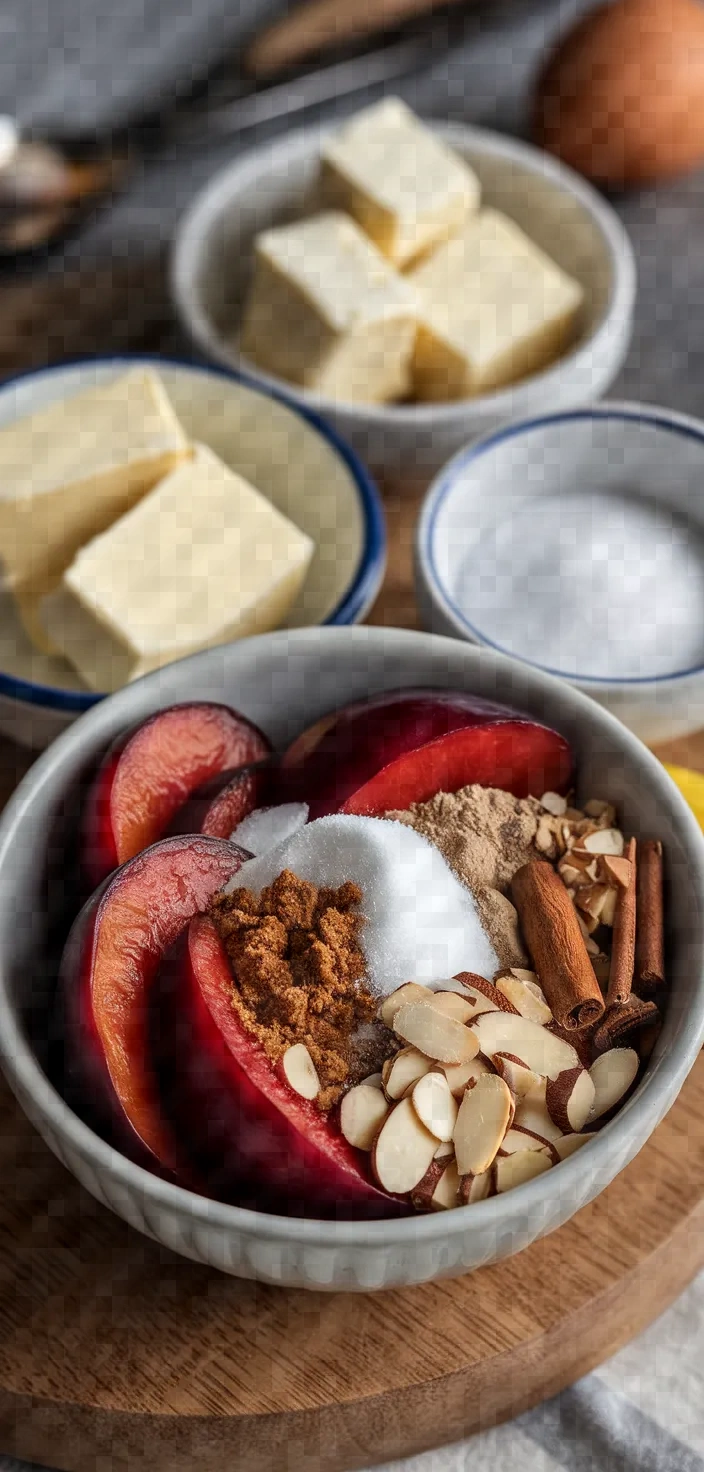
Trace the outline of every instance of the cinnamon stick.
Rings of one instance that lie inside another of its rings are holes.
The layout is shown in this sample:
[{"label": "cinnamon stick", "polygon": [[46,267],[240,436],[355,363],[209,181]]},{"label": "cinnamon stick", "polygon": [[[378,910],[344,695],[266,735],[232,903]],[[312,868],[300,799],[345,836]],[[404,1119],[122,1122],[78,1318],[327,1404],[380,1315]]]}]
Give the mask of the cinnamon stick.
[{"label": "cinnamon stick", "polygon": [[636,841],[632,837],[626,848],[625,856],[631,866],[628,887],[619,891],[614,920],[611,959],[607,997],[607,1007],[626,1005],[629,1000],[633,986],[636,934]]},{"label": "cinnamon stick", "polygon": [[608,1008],[594,1035],[593,1042],[595,1053],[601,1053],[621,1045],[627,1040],[632,1039],[634,1034],[640,1034],[643,1030],[652,1028],[660,1022],[660,1011],[653,1001],[644,1001],[632,995],[627,1005],[618,1005]]},{"label": "cinnamon stick", "polygon": [[665,982],[664,955],[663,855],[662,844],[659,840],[647,839],[638,844],[637,925],[635,968],[638,990],[646,995],[657,990]]},{"label": "cinnamon stick", "polygon": [[518,913],[523,935],[541,985],[558,1027],[573,1031],[593,1025],[603,1016],[604,1003],[571,900],[562,881],[549,863],[534,859],[520,868],[514,876],[511,887],[512,897]]}]

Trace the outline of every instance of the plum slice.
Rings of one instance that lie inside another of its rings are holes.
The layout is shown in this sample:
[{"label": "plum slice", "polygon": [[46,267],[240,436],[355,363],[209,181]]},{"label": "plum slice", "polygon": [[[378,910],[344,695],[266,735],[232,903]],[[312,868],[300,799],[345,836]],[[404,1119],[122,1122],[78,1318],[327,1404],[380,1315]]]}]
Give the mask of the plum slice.
[{"label": "plum slice", "polygon": [[214,924],[207,915],[191,921],[186,955],[176,974],[171,1015],[177,1020],[175,1072],[183,1121],[193,1131],[194,1147],[215,1173],[210,1183],[225,1195],[230,1187],[255,1182],[262,1198],[277,1209],[353,1220],[393,1216],[408,1211],[408,1205],[379,1190],[368,1176],[364,1157],[350,1146],[335,1126],[285,1082],[252,1034],[247,1031],[231,1003],[232,979],[228,960]]},{"label": "plum slice", "polygon": [[559,734],[534,723],[509,708],[460,691],[425,689],[387,691],[329,714],[303,733],[285,752],[279,772],[279,800],[308,801],[311,819],[339,811],[374,814],[433,796],[440,789],[452,791],[473,781],[504,788],[519,796],[567,788],[573,770],[569,745]]},{"label": "plum slice", "polygon": [[200,833],[209,836],[228,839],[242,820],[263,803],[267,788],[268,771],[266,767],[253,767],[220,774],[195,790],[175,815],[168,829],[168,835]]},{"label": "plum slice", "polygon": [[114,868],[132,858],[165,834],[175,814],[195,790],[214,777],[268,759],[272,747],[262,732],[244,717],[223,705],[205,702],[178,704],[159,712],[134,729],[121,735],[106,754],[88,795],[84,824],[85,865],[91,882],[97,886]]},{"label": "plum slice", "polygon": [[571,783],[573,763],[569,744],[558,733],[529,721],[507,720],[461,729],[404,754],[383,768],[344,801],[340,812],[372,816],[394,809],[407,809],[411,803],[428,801],[439,791],[454,792],[471,783],[505,790],[517,797],[539,796],[548,791],[566,793]]},{"label": "plum slice", "polygon": [[130,1158],[154,1171],[181,1176],[184,1155],[162,1105],[152,1046],[152,1012],[154,987],[162,958],[195,915],[201,912],[250,855],[236,846],[210,837],[164,839],[122,867],[86,904],[73,925],[63,954],[60,982],[64,1012],[67,1076],[70,1094],[114,1144]]}]

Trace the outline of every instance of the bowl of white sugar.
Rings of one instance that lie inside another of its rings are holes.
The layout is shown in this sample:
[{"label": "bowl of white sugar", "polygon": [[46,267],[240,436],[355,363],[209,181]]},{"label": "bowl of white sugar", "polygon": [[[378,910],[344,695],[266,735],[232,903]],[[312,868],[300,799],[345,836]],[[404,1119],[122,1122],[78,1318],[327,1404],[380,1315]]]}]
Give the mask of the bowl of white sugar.
[{"label": "bowl of white sugar", "polygon": [[675,738],[704,724],[704,422],[645,404],[606,403],[514,423],[459,452],[436,478],[424,502],[416,537],[416,580],[424,627],[493,648],[566,679],[610,709],[647,743]]}]

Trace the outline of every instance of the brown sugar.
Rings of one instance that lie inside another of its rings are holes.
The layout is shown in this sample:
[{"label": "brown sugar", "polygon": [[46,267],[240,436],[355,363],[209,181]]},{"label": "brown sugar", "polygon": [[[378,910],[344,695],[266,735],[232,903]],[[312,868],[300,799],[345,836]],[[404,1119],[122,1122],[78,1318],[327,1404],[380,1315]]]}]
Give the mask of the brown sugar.
[{"label": "brown sugar", "polygon": [[535,798],[518,799],[506,791],[471,784],[454,793],[440,792],[427,802],[412,804],[408,810],[386,812],[385,817],[403,822],[435,844],[457,876],[473,892],[485,928],[502,966],[526,964],[526,955],[522,945],[516,911],[505,895],[518,868],[535,856],[534,842],[539,818],[544,812]]},{"label": "brown sugar", "polygon": [[233,974],[233,1005],[274,1064],[292,1043],[306,1043],[322,1083],[317,1106],[326,1111],[338,1100],[348,1079],[351,1063],[351,1041],[358,1028],[374,1019],[378,1003],[364,984],[366,965],[359,938],[365,920],[359,911],[363,892],[351,881],[335,889],[319,888],[285,869],[258,897],[244,888],[217,896],[211,912],[230,960]]}]

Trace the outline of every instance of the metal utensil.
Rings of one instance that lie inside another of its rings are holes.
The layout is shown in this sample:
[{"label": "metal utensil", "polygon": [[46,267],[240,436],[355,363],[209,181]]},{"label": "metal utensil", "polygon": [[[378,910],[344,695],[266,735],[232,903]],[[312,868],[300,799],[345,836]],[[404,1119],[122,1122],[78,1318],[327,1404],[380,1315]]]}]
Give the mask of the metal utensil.
[{"label": "metal utensil", "polygon": [[159,115],[149,117],[116,138],[77,145],[11,138],[13,125],[8,119],[6,161],[0,156],[0,257],[18,257],[53,245],[86,217],[87,213],[123,186],[132,171],[144,162],[168,161],[268,123],[279,122],[321,105],[389,85],[423,71],[456,42],[459,32],[457,21],[441,15],[399,39],[391,40],[374,50],[346,56],[326,65],[286,75],[286,79],[265,86],[241,76],[213,78],[198,92]]}]

